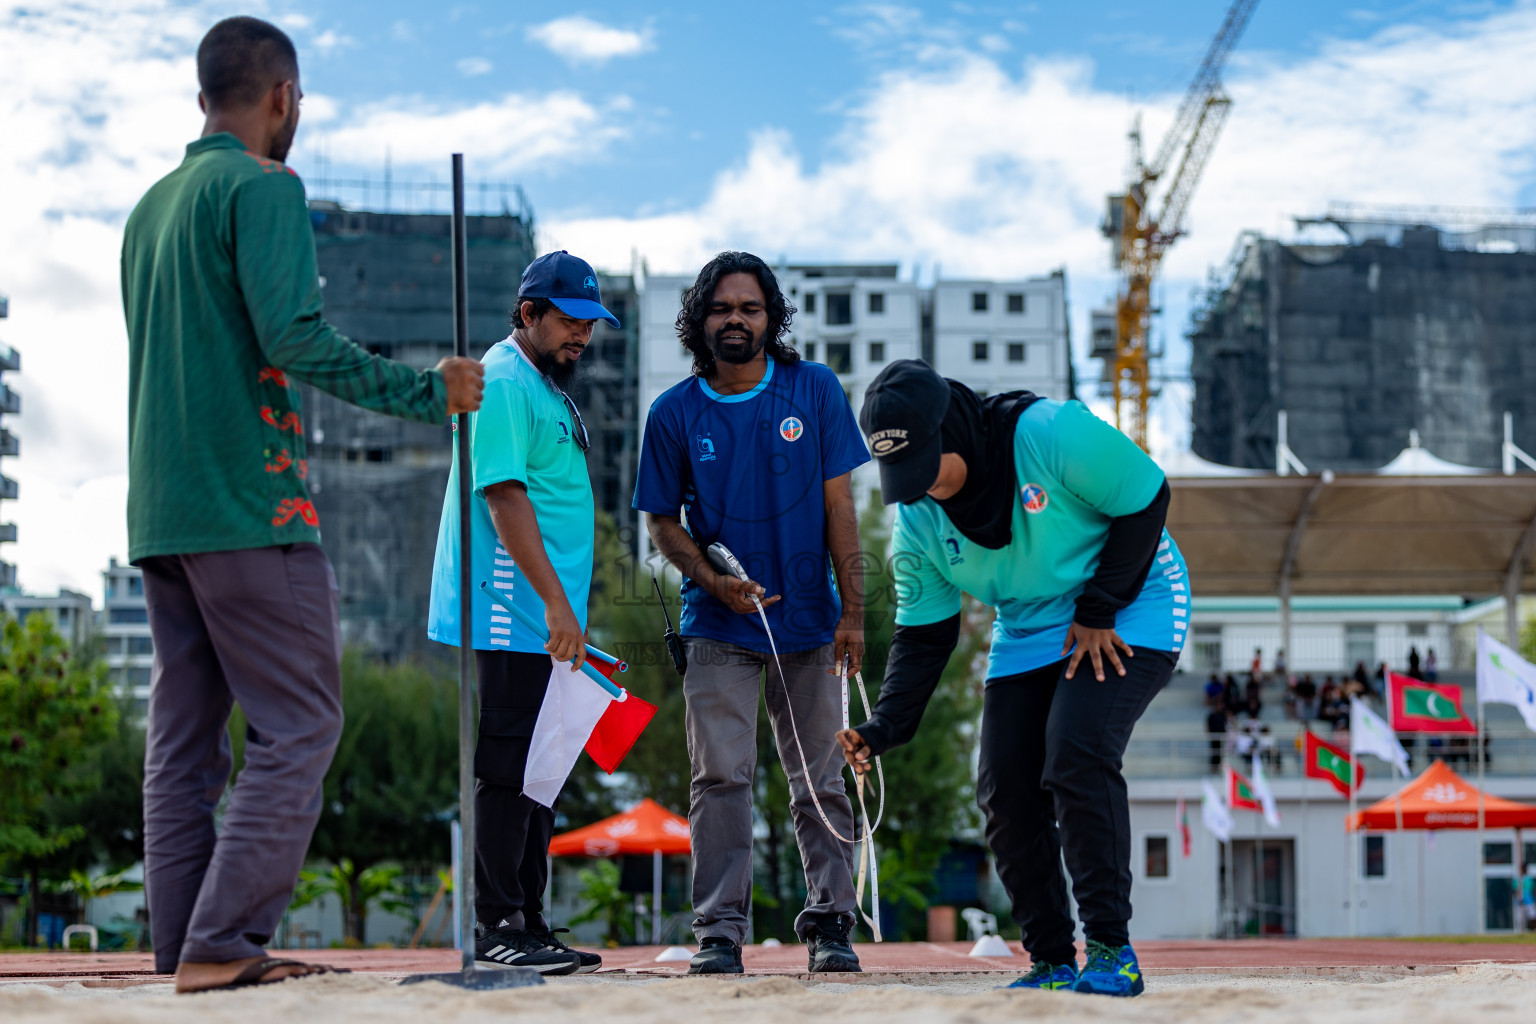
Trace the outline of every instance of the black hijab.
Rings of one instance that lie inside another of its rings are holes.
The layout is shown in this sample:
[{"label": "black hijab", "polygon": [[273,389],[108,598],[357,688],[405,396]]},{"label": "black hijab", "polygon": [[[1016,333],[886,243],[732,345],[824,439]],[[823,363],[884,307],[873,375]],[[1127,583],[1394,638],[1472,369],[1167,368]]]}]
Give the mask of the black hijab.
[{"label": "black hijab", "polygon": [[937,502],[960,532],[969,539],[989,549],[1000,549],[1011,542],[1011,521],[1017,486],[1014,456],[1014,434],[1019,416],[1040,397],[1029,391],[1013,391],[981,399],[965,385],[947,379],[951,393],[949,405],[941,426],[942,451],[960,454],[967,466],[966,482],[954,496]]}]

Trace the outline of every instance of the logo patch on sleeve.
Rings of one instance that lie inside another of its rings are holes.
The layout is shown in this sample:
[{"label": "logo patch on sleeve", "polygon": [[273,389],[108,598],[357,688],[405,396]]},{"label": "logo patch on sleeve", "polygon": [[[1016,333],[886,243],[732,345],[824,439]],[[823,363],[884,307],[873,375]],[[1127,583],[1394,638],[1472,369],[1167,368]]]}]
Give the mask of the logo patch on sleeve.
[{"label": "logo patch on sleeve", "polygon": [[1021,498],[1024,510],[1030,513],[1038,513],[1043,511],[1047,508],[1049,501],[1047,491],[1041,486],[1034,483],[1027,483],[1020,490]]}]

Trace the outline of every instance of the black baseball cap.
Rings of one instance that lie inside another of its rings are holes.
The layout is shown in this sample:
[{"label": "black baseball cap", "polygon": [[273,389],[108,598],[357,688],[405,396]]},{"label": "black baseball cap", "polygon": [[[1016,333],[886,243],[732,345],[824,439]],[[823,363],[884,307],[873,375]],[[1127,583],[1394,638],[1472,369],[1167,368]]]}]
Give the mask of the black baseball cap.
[{"label": "black baseball cap", "polygon": [[620,321],[602,305],[596,274],[586,261],[561,250],[540,256],[528,265],[522,276],[518,294],[518,299],[547,299],[568,316],[580,320],[603,320],[616,329],[621,327]]},{"label": "black baseball cap", "polygon": [[890,362],[868,387],[859,420],[879,467],[884,504],[911,503],[921,499],[938,478],[942,450],[941,427],[950,399],[949,384],[924,362],[908,359]]}]

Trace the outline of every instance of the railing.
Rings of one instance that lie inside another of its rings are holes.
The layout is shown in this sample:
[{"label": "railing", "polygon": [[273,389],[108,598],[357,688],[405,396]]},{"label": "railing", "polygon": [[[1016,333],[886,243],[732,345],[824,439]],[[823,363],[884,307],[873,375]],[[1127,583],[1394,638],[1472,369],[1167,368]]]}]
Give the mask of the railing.
[{"label": "railing", "polygon": [[[1169,779],[1196,777],[1218,771],[1222,757],[1234,757],[1230,735],[1214,737],[1193,726],[1151,724],[1140,727],[1133,733],[1123,759],[1123,771],[1126,778]],[[1536,734],[1490,730],[1485,770],[1489,776],[1536,775]],[[1465,746],[1451,744],[1452,737],[1433,737],[1444,741],[1438,745],[1430,744],[1431,736],[1399,736],[1408,751],[1415,773],[1439,757],[1465,775],[1477,770],[1476,750],[1470,741]],[[1301,752],[1294,746],[1295,724],[1290,722],[1271,723],[1273,745],[1264,755],[1266,771],[1277,777],[1295,777],[1302,774]],[[1367,772],[1378,767],[1375,759],[1367,761]],[[1379,778],[1391,772],[1381,765]],[[1213,753],[1212,739],[1218,744]],[[1473,737],[1454,737],[1471,741]]]}]

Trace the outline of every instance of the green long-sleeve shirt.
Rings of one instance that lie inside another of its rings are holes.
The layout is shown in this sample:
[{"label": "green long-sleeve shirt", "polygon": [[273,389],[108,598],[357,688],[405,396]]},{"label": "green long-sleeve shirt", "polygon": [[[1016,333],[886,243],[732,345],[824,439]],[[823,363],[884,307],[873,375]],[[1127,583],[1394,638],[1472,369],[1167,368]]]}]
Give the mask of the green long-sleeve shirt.
[{"label": "green long-sleeve shirt", "polygon": [[446,389],[440,373],[413,369],[366,352],[324,321],[312,229],[302,183],[284,164],[253,155],[231,134],[219,133],[191,143],[180,166],[153,186],[130,215],[125,231],[120,272],[129,340],[129,559],[319,541],[318,519],[306,488],[307,464],[297,380],[366,408],[420,422],[441,423],[446,420]]}]

